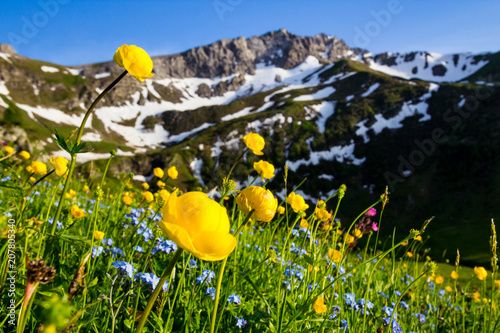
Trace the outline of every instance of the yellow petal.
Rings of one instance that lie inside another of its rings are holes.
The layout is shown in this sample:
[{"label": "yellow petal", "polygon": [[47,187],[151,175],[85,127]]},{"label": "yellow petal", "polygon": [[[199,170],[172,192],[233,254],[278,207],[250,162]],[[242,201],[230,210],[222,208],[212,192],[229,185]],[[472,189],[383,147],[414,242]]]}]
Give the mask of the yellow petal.
[{"label": "yellow petal", "polygon": [[210,261],[214,261],[221,260],[227,257],[234,249],[237,243],[236,238],[227,232],[204,232],[199,234],[192,240],[197,252],[201,254],[201,256],[196,256],[200,259]]}]

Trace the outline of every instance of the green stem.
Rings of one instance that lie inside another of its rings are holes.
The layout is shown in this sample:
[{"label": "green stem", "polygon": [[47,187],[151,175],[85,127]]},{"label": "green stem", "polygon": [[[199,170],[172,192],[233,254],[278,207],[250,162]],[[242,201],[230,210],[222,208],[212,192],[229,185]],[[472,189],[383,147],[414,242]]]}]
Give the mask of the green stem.
[{"label": "green stem", "polygon": [[155,289],[151,295],[149,299],[145,309],[142,314],[139,322],[135,332],[138,333],[142,332],[144,326],[146,322],[150,312],[163,287],[163,285],[170,275],[176,263],[180,257],[182,253],[183,249],[179,247],[175,253],[169,264],[165,270],[162,276]]},{"label": "green stem", "polygon": [[[84,117],[78,131],[76,142],[75,146],[80,144],[86,122],[92,113],[95,107],[100,100],[129,72],[124,71],[121,75],[110,84],[96,99],[89,108]],[[68,189],[69,183],[73,173],[76,163],[77,152],[71,155],[71,161],[68,170],[67,176],[64,187],[59,200],[59,204],[54,218],[53,225],[51,231],[52,237],[55,233],[57,222],[59,219],[66,193]]]},{"label": "green stem", "polygon": [[221,287],[222,279],[225,267],[227,260],[227,256],[223,261],[220,268],[217,282],[214,306],[211,319],[211,326],[210,333],[214,333],[215,331],[215,325],[216,321],[218,304],[219,300]]}]

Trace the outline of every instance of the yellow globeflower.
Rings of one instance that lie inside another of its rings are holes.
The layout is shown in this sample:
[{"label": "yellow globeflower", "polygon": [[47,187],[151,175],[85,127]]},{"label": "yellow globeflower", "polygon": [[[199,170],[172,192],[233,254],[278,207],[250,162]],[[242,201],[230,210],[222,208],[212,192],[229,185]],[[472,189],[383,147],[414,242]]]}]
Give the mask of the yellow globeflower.
[{"label": "yellow globeflower", "polygon": [[269,179],[273,177],[274,177],[275,168],[271,163],[262,160],[258,162],[254,162],[253,166],[263,181],[265,181],[265,179]]},{"label": "yellow globeflower", "polygon": [[307,229],[309,226],[309,224],[306,219],[302,218],[299,225],[301,227],[299,228],[303,228]]},{"label": "yellow globeflower", "polygon": [[354,242],[355,238],[352,235],[346,234],[345,238],[345,242],[346,244],[350,244],[350,243]]},{"label": "yellow globeflower", "polygon": [[285,213],[285,208],[283,206],[279,206],[277,209],[278,214],[282,215],[283,214]]},{"label": "yellow globeflower", "polygon": [[214,261],[221,260],[227,257],[234,249],[237,243],[236,238],[229,233],[230,225],[226,209],[210,198],[205,193],[199,192],[189,192],[177,197],[176,193],[171,194],[163,209],[163,220],[158,223],[160,228],[164,231],[168,238],[175,242],[179,247],[190,252],[196,257],[203,260]]},{"label": "yellow globeflower", "polygon": [[453,289],[449,286],[446,286],[445,289],[447,292],[452,292]]},{"label": "yellow globeflower", "polygon": [[258,186],[250,186],[241,191],[236,198],[236,202],[240,210],[247,216],[253,208],[254,212],[252,218],[265,222],[269,222],[274,216],[277,209],[278,202],[277,200],[270,191]]},{"label": "yellow globeflower", "polygon": [[178,172],[175,166],[171,166],[173,167],[170,167],[167,171],[168,176],[173,179],[177,179],[178,177]]},{"label": "yellow globeflower", "polygon": [[480,293],[476,291],[473,295],[473,299],[475,302],[479,302],[480,300]]},{"label": "yellow globeflower", "polygon": [[362,238],[363,234],[361,231],[362,230],[356,229],[355,229],[353,233],[356,238]]},{"label": "yellow globeflower", "polygon": [[131,205],[133,200],[132,199],[129,195],[123,195],[122,199],[125,205]]},{"label": "yellow globeflower", "polygon": [[67,172],[68,168],[67,166],[69,162],[67,159],[61,156],[58,156],[58,157],[50,159],[50,163],[54,166],[56,174],[61,177]]},{"label": "yellow globeflower", "polygon": [[29,152],[22,150],[24,151],[22,151],[18,153],[20,157],[21,157],[26,160],[30,158],[31,156]]},{"label": "yellow globeflower", "polygon": [[94,232],[94,238],[97,240],[102,240],[104,237],[104,232],[96,230]]},{"label": "yellow globeflower", "polygon": [[25,169],[26,171],[30,173],[34,173],[34,170],[32,166],[30,165],[28,165]]},{"label": "yellow globeflower", "polygon": [[46,164],[40,161],[33,161],[31,165],[32,171],[33,172],[40,175],[45,175],[47,172],[47,168]]},{"label": "yellow globeflower", "polygon": [[419,235],[415,237],[414,240],[422,242],[422,237]]},{"label": "yellow globeflower", "polygon": [[36,178],[32,177],[31,177],[28,179],[32,182],[35,182],[36,180]]},{"label": "yellow globeflower", "polygon": [[149,185],[148,183],[142,183],[141,185],[144,190],[148,190],[150,186]]},{"label": "yellow globeflower", "polygon": [[163,178],[164,175],[164,171],[160,168],[154,168],[154,175],[159,178]]},{"label": "yellow globeflower", "polygon": [[163,188],[167,185],[163,182],[162,181],[158,181],[157,184],[158,187],[162,189]]},{"label": "yellow globeflower", "polygon": [[153,64],[152,60],[148,54],[141,48],[134,45],[127,45],[125,44],[118,48],[114,55],[113,59],[120,67],[124,67],[130,74],[138,80],[142,82],[146,79],[151,78],[154,74],[151,73],[153,69]]},{"label": "yellow globeflower", "polygon": [[75,218],[80,218],[85,216],[86,215],[84,211],[80,208],[79,209],[78,205],[74,205],[72,206],[71,207],[71,215]]},{"label": "yellow globeflower", "polygon": [[326,312],[327,310],[327,306],[325,305],[323,297],[318,297],[314,303],[313,306],[314,311],[318,314],[322,314]]},{"label": "yellow globeflower", "polygon": [[328,251],[328,255],[329,259],[336,263],[340,262],[340,261],[342,257],[341,252],[337,250],[330,248]]},{"label": "yellow globeflower", "polygon": [[154,201],[154,196],[150,191],[146,191],[142,193],[142,197],[149,203],[153,201]]},{"label": "yellow globeflower", "polygon": [[485,280],[487,276],[487,272],[484,267],[475,267],[474,270],[474,272],[479,280]]},{"label": "yellow globeflower", "polygon": [[4,146],[4,151],[8,154],[10,154],[14,152],[14,149],[12,147],[8,146]]},{"label": "yellow globeflower", "polygon": [[406,255],[411,258],[412,256],[413,258],[413,256],[412,252],[407,252]]},{"label": "yellow globeflower", "polygon": [[244,135],[243,140],[246,146],[256,155],[263,155],[262,150],[263,149],[265,145],[265,141],[264,140],[259,134],[250,132],[245,137]]},{"label": "yellow globeflower", "polygon": [[444,277],[442,276],[437,276],[435,279],[435,283],[439,285],[440,283],[441,285],[444,281]]},{"label": "yellow globeflower", "polygon": [[317,218],[322,221],[324,221],[328,220],[331,216],[331,215],[326,209],[317,207],[315,209],[315,213]]},{"label": "yellow globeflower", "polygon": [[161,198],[166,202],[168,199],[170,195],[170,194],[167,190],[163,189],[159,192]]},{"label": "yellow globeflower", "polygon": [[456,280],[456,278],[457,280],[459,276],[457,272],[456,271],[452,271],[451,274],[451,278]]},{"label": "yellow globeflower", "polygon": [[305,203],[305,202],[304,198],[300,195],[296,194],[292,191],[288,196],[286,200],[287,203],[290,204],[295,213],[299,212],[300,211],[305,211],[310,206]]},{"label": "yellow globeflower", "polygon": [[500,289],[500,280],[495,280],[494,282],[495,288]]}]

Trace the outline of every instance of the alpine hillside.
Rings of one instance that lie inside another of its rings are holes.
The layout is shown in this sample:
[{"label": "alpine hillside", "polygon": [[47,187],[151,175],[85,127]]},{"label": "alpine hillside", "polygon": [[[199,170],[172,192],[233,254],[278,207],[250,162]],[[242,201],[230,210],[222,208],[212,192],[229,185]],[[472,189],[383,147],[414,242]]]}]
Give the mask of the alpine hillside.
[{"label": "alpine hillside", "polygon": [[[153,168],[176,165],[180,179],[166,183],[184,190],[201,188],[213,194],[243,148],[242,136],[255,131],[266,139],[263,158],[276,166],[276,174],[267,185],[280,199],[284,199],[283,178],[284,166],[288,165],[287,187],[289,192],[301,183],[296,192],[308,199],[312,208],[318,199],[326,199],[343,183],[348,189],[339,218],[347,224],[389,187],[390,198],[380,230],[388,234],[420,227],[423,220],[436,216],[428,229],[431,236],[425,243],[433,257],[454,258],[456,248],[460,247],[463,262],[487,263],[490,218],[500,218],[498,200],[500,193],[500,53],[442,55],[426,52],[372,54],[366,50],[351,48],[338,38],[322,34],[310,37],[298,36],[282,29],[258,36],[220,41],[172,55],[153,57],[155,77],[142,82],[127,76],[99,103],[83,136],[88,152],[78,156],[81,173],[101,167],[113,148],[118,153],[109,170],[117,179],[121,172],[134,172],[137,182],[153,178]],[[55,128],[66,137],[79,125],[85,112],[92,102],[123,70],[113,62],[68,67],[27,58],[15,53],[12,47],[3,43],[0,47],[0,127],[3,138],[45,160],[55,155],[65,155],[53,140]],[[243,186],[257,177],[252,163],[262,158],[247,153],[231,175]],[[263,184],[259,177],[253,184]]]}]

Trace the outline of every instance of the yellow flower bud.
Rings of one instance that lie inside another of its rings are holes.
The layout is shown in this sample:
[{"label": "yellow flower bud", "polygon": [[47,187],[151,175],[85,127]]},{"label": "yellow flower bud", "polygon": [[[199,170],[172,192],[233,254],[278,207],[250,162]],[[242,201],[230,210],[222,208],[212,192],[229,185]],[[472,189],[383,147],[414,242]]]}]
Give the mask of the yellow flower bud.
[{"label": "yellow flower bud", "polygon": [[167,171],[168,176],[172,179],[177,179],[178,177],[178,172],[175,166],[171,166],[173,167],[170,167]]},{"label": "yellow flower bud", "polygon": [[102,240],[104,237],[104,232],[96,230],[94,232],[94,238],[97,240]]},{"label": "yellow flower bud", "polygon": [[154,175],[159,178],[163,178],[164,175],[164,171],[160,168],[154,168]]},{"label": "yellow flower bud", "polygon": [[285,213],[285,208],[283,206],[279,206],[277,209],[278,214],[282,215],[283,214]]},{"label": "yellow flower bud", "polygon": [[148,190],[150,186],[149,185],[148,183],[142,183],[142,185],[141,185],[144,190]]},{"label": "yellow flower bud", "polygon": [[441,285],[444,281],[444,277],[442,276],[437,276],[435,279],[435,283],[439,285],[440,283]]},{"label": "yellow flower bud", "polygon": [[487,276],[487,271],[483,268],[485,267],[475,267],[474,270],[474,272],[479,280],[485,280]]},{"label": "yellow flower bud", "polygon": [[309,225],[306,219],[302,218],[299,225],[301,229],[302,228],[306,228],[306,230],[309,226]]},{"label": "yellow flower bud", "polygon": [[132,199],[129,195],[124,195],[122,198],[123,201],[125,205],[131,205],[133,200]]},{"label": "yellow flower bud", "polygon": [[251,210],[255,210],[251,218],[265,222],[269,222],[274,216],[277,209],[278,202],[277,200],[270,191],[258,186],[250,186],[241,191],[236,198],[236,202],[240,210],[247,216]]},{"label": "yellow flower bud", "polygon": [[342,255],[340,251],[330,248],[328,251],[328,255],[329,259],[336,263],[340,262]]},{"label": "yellow flower bud", "polygon": [[254,162],[253,166],[263,181],[265,181],[265,179],[269,179],[273,177],[274,177],[275,168],[271,163],[262,160],[258,162]]},{"label": "yellow flower bud", "polygon": [[56,174],[61,177],[67,172],[68,168],[67,166],[69,162],[67,159],[61,156],[58,156],[58,157],[50,159],[50,163],[54,166]]},{"label": "yellow flower bud", "polygon": [[322,314],[326,312],[327,311],[327,307],[324,302],[324,300],[322,297],[318,297],[315,301],[313,305],[313,308],[317,315],[318,314]]},{"label": "yellow flower bud", "polygon": [[8,146],[4,146],[4,151],[8,154],[10,154],[14,152],[14,149],[12,147]]},{"label": "yellow flower bud", "polygon": [[154,74],[151,73],[153,69],[153,64],[152,60],[148,54],[143,49],[138,47],[134,45],[129,45],[123,44],[115,53],[113,59],[120,67],[124,67],[130,74],[138,80],[142,82],[146,79],[151,78]]},{"label": "yellow flower bud", "polygon": [[22,150],[24,151],[22,151],[18,153],[20,157],[21,157],[26,160],[30,158],[31,156],[29,152]]},{"label": "yellow flower bud", "polygon": [[176,193],[171,194],[163,209],[163,220],[157,224],[164,231],[168,238],[175,242],[179,247],[190,252],[196,257],[203,260],[214,261],[221,260],[227,257],[234,249],[237,242],[236,238],[229,233],[230,225],[226,209],[210,198],[205,193],[199,192],[189,192],[177,197]]},{"label": "yellow flower bud", "polygon": [[331,216],[331,215],[326,209],[317,207],[315,209],[315,213],[317,218],[322,221],[324,221],[328,220]]},{"label": "yellow flower bud", "polygon": [[149,203],[153,201],[154,201],[154,196],[150,191],[146,191],[142,193],[142,197]]},{"label": "yellow flower bud", "polygon": [[159,188],[164,188],[166,185],[164,182],[160,181],[159,182],[158,180],[157,185]]},{"label": "yellow flower bud", "polygon": [[265,141],[264,140],[259,134],[250,132],[245,137],[244,135],[243,140],[246,146],[256,155],[263,155],[262,150],[263,149],[265,145]]},{"label": "yellow flower bud", "polygon": [[84,185],[82,189],[84,192],[89,192],[90,190],[89,186],[88,185]]},{"label": "yellow flower bud", "polygon": [[158,193],[160,193],[160,197],[166,202],[168,199],[170,195],[170,194],[167,190],[163,189]]},{"label": "yellow flower bud", "polygon": [[36,178],[32,177],[30,177],[29,180],[33,182],[37,181],[36,180]]},{"label": "yellow flower bud", "polygon": [[456,271],[452,271],[451,274],[451,278],[456,280],[456,278],[457,280],[459,276],[457,272]]}]

